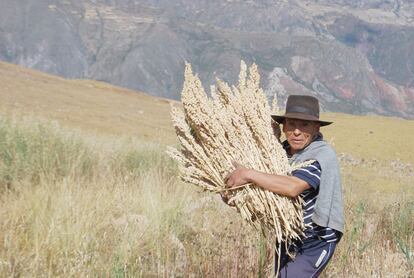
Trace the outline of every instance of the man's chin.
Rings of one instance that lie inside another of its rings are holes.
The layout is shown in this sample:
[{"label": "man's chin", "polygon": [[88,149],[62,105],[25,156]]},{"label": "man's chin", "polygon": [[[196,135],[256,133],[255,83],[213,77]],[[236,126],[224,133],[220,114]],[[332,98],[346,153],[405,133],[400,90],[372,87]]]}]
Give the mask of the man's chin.
[{"label": "man's chin", "polygon": [[299,151],[303,149],[305,147],[304,144],[292,144],[291,147],[291,149],[295,151]]}]

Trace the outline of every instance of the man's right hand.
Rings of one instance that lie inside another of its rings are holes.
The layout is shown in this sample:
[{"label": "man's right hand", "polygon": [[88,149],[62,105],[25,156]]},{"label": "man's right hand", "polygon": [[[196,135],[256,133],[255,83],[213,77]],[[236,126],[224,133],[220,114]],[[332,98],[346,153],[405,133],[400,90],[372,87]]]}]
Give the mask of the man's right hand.
[{"label": "man's right hand", "polygon": [[230,197],[230,192],[226,191],[220,193],[223,203],[224,202],[228,205],[233,207],[235,206],[234,202],[229,203],[229,200],[231,196]]}]

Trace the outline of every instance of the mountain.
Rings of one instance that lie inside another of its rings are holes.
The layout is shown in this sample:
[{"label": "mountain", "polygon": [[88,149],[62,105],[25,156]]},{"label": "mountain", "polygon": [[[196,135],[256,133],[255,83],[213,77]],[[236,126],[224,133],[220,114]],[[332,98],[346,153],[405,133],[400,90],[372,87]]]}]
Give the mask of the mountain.
[{"label": "mountain", "polygon": [[362,114],[373,113],[414,119],[414,4],[410,1],[392,0],[384,1],[332,0],[256,1],[220,0],[89,0],[85,1],[67,0],[63,1],[51,0],[0,0],[0,60],[25,66],[69,78],[84,78],[93,79],[171,99],[178,99],[182,87],[184,62],[191,62],[195,71],[199,74],[206,87],[214,82],[216,77],[234,83],[238,75],[240,60],[257,63],[261,71],[263,88],[271,96],[277,89],[282,102],[288,93],[314,94],[320,98],[323,110]]}]

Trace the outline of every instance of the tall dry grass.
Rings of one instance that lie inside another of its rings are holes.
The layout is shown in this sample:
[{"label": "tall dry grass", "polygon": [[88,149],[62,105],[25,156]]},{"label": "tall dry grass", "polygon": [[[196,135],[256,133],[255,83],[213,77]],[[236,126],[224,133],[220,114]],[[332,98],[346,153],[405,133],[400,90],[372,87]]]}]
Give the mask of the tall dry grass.
[{"label": "tall dry grass", "polygon": [[[164,155],[164,147],[131,140],[117,141],[95,138],[84,138],[79,134],[62,129],[58,125],[25,119],[21,120],[3,120],[0,125],[0,163],[2,175],[0,201],[0,277],[26,276],[79,277],[91,276],[132,277],[153,275],[180,276],[190,272],[199,275],[215,274],[219,268],[236,273],[241,270],[254,273],[258,270],[255,258],[256,247],[254,243],[257,234],[248,232],[238,233],[240,221],[232,219],[232,212],[221,201],[197,192],[178,181],[176,165],[172,160]],[[229,253],[244,254],[243,259],[228,256]],[[230,240],[227,245],[221,243],[223,236]],[[217,219],[218,214],[224,218]]]},{"label": "tall dry grass", "polygon": [[71,176],[79,178],[90,178],[98,173],[94,172],[97,168],[95,164],[99,161],[95,153],[91,152],[81,139],[72,133],[64,133],[56,123],[34,122],[28,118],[20,119],[0,118],[0,185],[3,189],[10,187],[14,184],[24,182],[32,185],[36,185],[42,182],[42,180],[56,180]]},{"label": "tall dry grass", "polygon": [[378,211],[372,208],[376,206],[373,199],[369,203],[361,201],[352,204],[352,208],[349,208],[348,219],[352,222],[347,225],[346,233],[332,262],[326,270],[325,277],[413,277],[414,273],[413,262],[413,248],[414,244],[413,233],[413,214],[414,202],[406,200],[400,200],[397,202],[386,203],[384,207]]},{"label": "tall dry grass", "polygon": [[[245,225],[236,212],[211,195],[194,191],[193,187],[179,182],[176,164],[165,156],[163,147],[133,140],[117,140],[109,138],[93,138],[60,128],[57,124],[28,120],[2,120],[0,124],[0,158],[1,180],[0,207],[0,277],[153,277],[157,276],[180,277],[186,276],[207,277],[266,277],[272,267],[273,243],[265,241],[256,231]],[[345,233],[332,262],[325,273],[324,277],[413,277],[414,216],[413,191],[402,189],[397,194],[381,195],[363,191],[366,180],[353,176],[352,168],[345,164],[343,169],[347,220]],[[412,182],[412,176],[404,176],[404,185]],[[399,182],[389,186],[398,186]]]}]

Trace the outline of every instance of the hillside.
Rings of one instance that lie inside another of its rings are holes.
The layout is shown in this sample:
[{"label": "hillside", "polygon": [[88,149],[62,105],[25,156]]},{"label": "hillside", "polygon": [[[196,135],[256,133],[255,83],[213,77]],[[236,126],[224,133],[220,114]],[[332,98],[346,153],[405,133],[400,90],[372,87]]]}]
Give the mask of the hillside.
[{"label": "hillside", "polygon": [[257,63],[261,71],[264,89],[271,95],[277,83],[283,83],[287,93],[279,95],[283,101],[289,93],[303,92],[316,95],[320,98],[325,111],[359,114],[377,114],[414,119],[414,64],[412,48],[414,41],[414,6],[411,1],[393,0],[372,0],[368,1],[352,0],[237,1],[207,0],[141,0],[137,1],[121,0],[69,0],[63,1],[51,0],[23,1],[3,0],[0,11],[0,60],[40,70],[67,78],[93,79],[171,99],[178,99],[182,84],[182,71],[185,60],[191,62],[203,81],[211,84],[218,77],[232,82],[236,80],[240,60]]},{"label": "hillside", "polygon": [[[87,80],[68,80],[0,61],[0,277],[44,277],[45,273],[52,277],[269,277],[274,268],[275,239],[265,240],[261,232],[246,225],[235,209],[225,205],[219,196],[180,181],[177,167],[165,153],[164,144],[176,144],[168,113],[170,101],[115,87],[106,83]],[[335,123],[322,129],[326,138],[334,144],[339,153],[344,200],[345,232],[323,277],[414,277],[412,250],[414,243],[414,172],[413,167],[414,121],[378,116],[358,116],[336,113],[324,113],[321,118]],[[46,123],[38,118],[58,121],[60,125]]]},{"label": "hillside", "polygon": [[101,134],[115,136],[132,136],[142,139],[162,143],[170,143],[174,141],[173,129],[170,123],[169,106],[170,100],[150,96],[146,94],[113,86],[106,83],[89,80],[69,80],[6,63],[0,62],[0,110],[4,113],[33,116],[58,121],[61,125],[73,128],[77,128],[89,134]]},{"label": "hillside", "polygon": [[[169,110],[171,100],[150,96],[146,94],[116,87],[106,83],[88,80],[68,80],[11,64],[0,62],[0,110],[4,113],[14,113],[44,118],[58,121],[63,126],[80,129],[86,133],[113,136],[135,137],[143,140],[165,144],[176,144],[175,135],[170,120]],[[350,155],[355,159],[362,159],[366,160],[377,159],[391,161],[400,159],[402,162],[414,164],[414,154],[410,150],[414,149],[414,121],[391,117],[373,116],[359,116],[337,113],[325,113],[320,116],[324,119],[334,121],[334,124],[323,129],[326,139],[333,142],[338,152]]]}]

